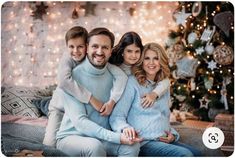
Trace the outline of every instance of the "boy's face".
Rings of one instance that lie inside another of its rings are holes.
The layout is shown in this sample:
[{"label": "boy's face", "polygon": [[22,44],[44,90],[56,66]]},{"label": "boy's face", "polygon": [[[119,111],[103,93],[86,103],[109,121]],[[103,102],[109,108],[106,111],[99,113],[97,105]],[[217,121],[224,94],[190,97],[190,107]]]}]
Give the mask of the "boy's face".
[{"label": "boy's face", "polygon": [[67,48],[68,48],[72,59],[76,61],[82,61],[84,58],[86,54],[86,44],[83,38],[82,37],[78,37],[78,38],[69,39],[67,43]]},{"label": "boy's face", "polygon": [[103,68],[108,61],[111,55],[112,49],[111,45],[111,41],[109,37],[105,35],[96,35],[91,37],[89,43],[88,42],[87,52],[88,58],[91,64],[96,67],[99,68]]}]

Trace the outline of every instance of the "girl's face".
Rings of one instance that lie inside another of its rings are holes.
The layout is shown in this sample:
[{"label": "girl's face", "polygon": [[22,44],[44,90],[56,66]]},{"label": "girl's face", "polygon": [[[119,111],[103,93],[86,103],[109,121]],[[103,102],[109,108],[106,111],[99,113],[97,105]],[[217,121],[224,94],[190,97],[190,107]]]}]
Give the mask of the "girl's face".
[{"label": "girl's face", "polygon": [[146,73],[146,77],[151,80],[154,81],[154,79],[157,73],[160,69],[160,61],[158,55],[155,51],[149,50],[147,50],[145,54],[143,64],[143,68]]},{"label": "girl's face", "polygon": [[135,45],[136,44],[133,44],[126,46],[123,53],[124,63],[124,64],[128,65],[132,65],[136,64],[136,63],[140,58],[141,52],[140,48]]}]

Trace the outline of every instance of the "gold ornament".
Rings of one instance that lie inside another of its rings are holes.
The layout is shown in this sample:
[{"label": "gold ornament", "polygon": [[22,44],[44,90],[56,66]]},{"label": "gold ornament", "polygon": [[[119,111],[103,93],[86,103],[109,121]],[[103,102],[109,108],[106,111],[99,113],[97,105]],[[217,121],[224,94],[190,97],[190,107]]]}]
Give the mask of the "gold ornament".
[{"label": "gold ornament", "polygon": [[215,61],[219,64],[224,65],[228,65],[232,63],[233,61],[233,49],[230,47],[226,45],[219,45],[221,46],[217,46],[214,51],[213,53],[213,57]]}]

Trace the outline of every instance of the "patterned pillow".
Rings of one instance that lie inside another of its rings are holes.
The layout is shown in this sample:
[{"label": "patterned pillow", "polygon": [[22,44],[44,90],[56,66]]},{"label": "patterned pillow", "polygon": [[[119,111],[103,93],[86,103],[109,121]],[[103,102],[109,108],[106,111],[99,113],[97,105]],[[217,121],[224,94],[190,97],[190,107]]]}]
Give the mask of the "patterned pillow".
[{"label": "patterned pillow", "polygon": [[45,97],[48,93],[49,95],[48,90],[44,89],[35,88],[18,86],[12,86],[8,87],[5,87],[1,95],[1,113],[4,114],[10,114],[19,116],[20,115],[22,116],[39,117],[41,116],[41,113],[39,109],[33,104],[33,100],[35,99],[39,99]]}]

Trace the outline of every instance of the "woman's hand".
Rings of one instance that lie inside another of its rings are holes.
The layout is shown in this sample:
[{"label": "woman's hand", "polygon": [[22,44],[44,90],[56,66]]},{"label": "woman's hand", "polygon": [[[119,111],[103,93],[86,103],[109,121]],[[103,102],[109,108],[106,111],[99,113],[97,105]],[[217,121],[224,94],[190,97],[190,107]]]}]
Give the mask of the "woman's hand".
[{"label": "woman's hand", "polygon": [[172,143],[175,139],[174,135],[169,131],[165,131],[165,132],[167,135],[168,136],[160,137],[159,136],[159,140],[166,143]]},{"label": "woman's hand", "polygon": [[151,92],[146,94],[142,97],[141,105],[142,103],[143,108],[147,108],[152,106],[154,103],[157,97],[157,94],[155,92]]}]

